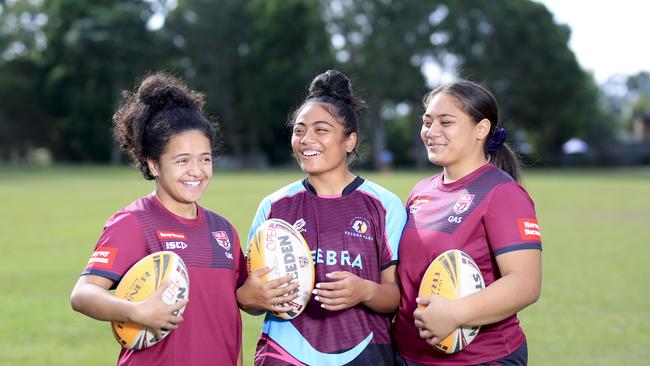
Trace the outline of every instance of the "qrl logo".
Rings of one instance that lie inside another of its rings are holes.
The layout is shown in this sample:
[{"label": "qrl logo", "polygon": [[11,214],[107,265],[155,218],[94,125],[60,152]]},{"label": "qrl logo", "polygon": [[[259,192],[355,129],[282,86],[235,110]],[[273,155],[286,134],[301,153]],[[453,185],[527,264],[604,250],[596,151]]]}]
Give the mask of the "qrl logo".
[{"label": "qrl logo", "polygon": [[463,213],[468,210],[473,200],[474,196],[473,194],[466,193],[462,195],[461,195],[454,205],[453,210],[457,215],[461,215]]}]

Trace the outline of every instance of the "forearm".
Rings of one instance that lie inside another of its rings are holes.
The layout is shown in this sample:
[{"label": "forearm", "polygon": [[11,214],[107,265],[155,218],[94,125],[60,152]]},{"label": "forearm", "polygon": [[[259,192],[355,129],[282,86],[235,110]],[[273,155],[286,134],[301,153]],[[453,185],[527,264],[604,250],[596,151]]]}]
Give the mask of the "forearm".
[{"label": "forearm", "polygon": [[511,273],[499,279],[483,290],[464,298],[455,301],[454,307],[458,323],[467,326],[475,326],[488,324],[497,322],[513,315],[524,308],[535,302],[539,297],[541,286],[541,276],[534,276],[524,273]]},{"label": "forearm", "polygon": [[236,298],[240,309],[251,315],[259,315],[264,314],[265,310],[254,305],[252,299],[247,290],[243,285],[236,290]]},{"label": "forearm", "polygon": [[92,284],[85,284],[80,286],[75,287],[71,295],[71,305],[73,309],[90,317],[98,320],[107,321],[132,321],[132,315],[134,311],[134,303],[118,298],[109,293],[106,289],[100,287]]},{"label": "forearm", "polygon": [[368,294],[366,298],[362,303],[370,309],[378,313],[391,313],[395,311],[399,304],[400,292],[396,283],[377,283],[365,279],[368,290]]}]

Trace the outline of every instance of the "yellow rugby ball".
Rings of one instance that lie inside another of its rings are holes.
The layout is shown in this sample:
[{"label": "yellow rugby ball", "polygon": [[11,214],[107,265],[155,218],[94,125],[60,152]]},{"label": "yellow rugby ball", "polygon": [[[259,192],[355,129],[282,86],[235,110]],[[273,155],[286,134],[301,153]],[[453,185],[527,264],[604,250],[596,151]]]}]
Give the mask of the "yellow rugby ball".
[{"label": "yellow rugby ball", "polygon": [[[173,304],[189,297],[189,278],[187,269],[183,261],[176,253],[169,251],[161,251],[149,255],[143,258],[131,267],[123,277],[116,288],[114,295],[120,298],[135,302],[144,300],[161,286],[165,280],[169,280],[169,286],[163,293],[162,300],[168,304]],[[151,346],[159,342],[167,336],[171,331],[162,331],[162,337],[158,339],[150,329],[138,323],[122,321],[113,321],[111,323],[114,336],[121,346],[128,349],[143,349]],[[185,310],[184,306],[173,315],[182,315]]]},{"label": "yellow rugby ball", "polygon": [[[439,295],[450,300],[461,298],[481,290],[486,287],[480,270],[474,261],[469,255],[462,251],[454,249],[446,251],[433,260],[425,272],[419,288],[419,297],[424,298],[433,295]],[[469,345],[478,333],[480,326],[468,327],[461,326],[440,342],[434,346],[437,350],[449,354],[456,353]]]},{"label": "yellow rugby ball", "polygon": [[300,296],[288,303],[293,309],[286,313],[272,312],[275,316],[289,320],[299,315],[306,307],[314,287],[315,275],[314,265],[309,247],[301,234],[292,225],[281,219],[269,219],[260,225],[250,241],[247,256],[247,265],[249,273],[253,272],[265,266],[272,268],[271,272],[262,277],[263,280],[270,281],[291,274],[295,276],[299,286],[296,290]]}]

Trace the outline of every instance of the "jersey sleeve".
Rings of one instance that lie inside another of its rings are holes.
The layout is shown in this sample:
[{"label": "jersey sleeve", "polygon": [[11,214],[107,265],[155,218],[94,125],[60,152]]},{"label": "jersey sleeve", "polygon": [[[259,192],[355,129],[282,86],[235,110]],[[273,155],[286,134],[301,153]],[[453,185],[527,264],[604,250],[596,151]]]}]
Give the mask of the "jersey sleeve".
[{"label": "jersey sleeve", "polygon": [[247,247],[246,251],[247,251],[251,240],[259,226],[265,221],[267,220],[270,214],[271,208],[271,200],[267,197],[261,201],[259,205],[253,220],[249,233],[247,243]]},{"label": "jersey sleeve", "polygon": [[488,241],[494,256],[512,251],[526,249],[541,249],[541,234],[534,207],[534,203],[526,191],[516,183],[512,182],[496,187],[490,201],[490,205],[484,218]]},{"label": "jersey sleeve", "polygon": [[398,197],[391,193],[383,201],[386,210],[385,225],[385,244],[384,248],[388,252],[382,257],[390,259],[382,264],[382,270],[397,262],[398,258],[399,244],[406,221],[406,212],[402,203]]},{"label": "jersey sleeve", "polygon": [[246,261],[245,257],[244,257],[239,238],[239,236],[234,226],[230,223],[231,230],[233,234],[234,238],[234,245],[233,250],[235,258],[234,268],[237,279],[237,288],[243,285],[246,280],[248,276]]},{"label": "jersey sleeve", "polygon": [[146,255],[146,249],[144,237],[139,221],[133,214],[124,211],[120,211],[112,216],[106,223],[103,231],[96,244],[95,249],[81,275],[91,274],[107,278],[112,280],[118,282],[131,266]]}]

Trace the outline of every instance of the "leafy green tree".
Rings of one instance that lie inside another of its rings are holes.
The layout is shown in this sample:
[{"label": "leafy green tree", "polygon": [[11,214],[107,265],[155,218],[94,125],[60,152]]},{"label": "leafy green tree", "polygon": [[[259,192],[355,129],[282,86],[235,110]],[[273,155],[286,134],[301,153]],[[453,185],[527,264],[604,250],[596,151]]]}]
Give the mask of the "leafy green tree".
[{"label": "leafy green tree", "polygon": [[66,160],[103,161],[110,159],[112,149],[111,134],[111,115],[120,97],[121,90],[130,88],[130,83],[146,71],[157,69],[162,62],[165,49],[157,34],[145,28],[147,21],[152,15],[151,4],[145,1],[120,0],[109,2],[89,2],[78,0],[47,0],[44,5],[50,21],[43,27],[49,44],[43,55],[44,61],[43,91],[49,112],[57,119],[53,129],[55,155]]},{"label": "leafy green tree", "polygon": [[332,67],[333,59],[327,35],[317,0],[253,0],[248,4],[247,11],[253,20],[250,30],[251,34],[248,45],[251,51],[245,57],[246,72],[242,73],[242,81],[248,91],[257,91],[250,97],[241,99],[240,107],[242,120],[247,122],[248,129],[247,133],[249,149],[253,156],[258,156],[260,151],[264,151],[273,163],[286,162],[291,157],[289,145],[291,131],[286,125],[289,113],[300,103],[307,93],[307,86],[315,76]]},{"label": "leafy green tree", "polygon": [[217,7],[212,1],[198,0],[184,0],[169,14],[165,27],[174,35],[180,56],[180,64],[184,73],[194,86],[207,94],[207,108],[221,123],[226,141],[226,152],[247,165],[264,165],[267,156],[271,163],[284,163],[290,158],[286,123],[289,112],[304,95],[305,87],[317,72],[321,72],[330,63],[331,57],[325,31],[320,18],[318,3],[314,0],[222,0]]},{"label": "leafy green tree", "polygon": [[[401,102],[409,106],[412,114],[405,120],[413,120],[420,110],[419,101],[425,91],[425,80],[421,70],[424,60],[421,56],[421,50],[427,46],[430,28],[428,18],[434,7],[432,3],[415,0],[387,1],[368,0],[364,1],[344,1],[332,2],[324,1],[324,16],[331,34],[337,59],[345,71],[349,72],[360,87],[368,105],[362,128],[371,143],[369,160],[372,166],[379,167],[382,151],[387,147],[386,142],[387,138],[384,111],[389,110]],[[404,117],[392,120],[408,130],[414,131],[414,124],[404,123]],[[412,131],[401,136],[413,135]],[[404,151],[396,151],[400,156]],[[392,134],[391,139],[399,136]]]},{"label": "leafy green tree", "polygon": [[0,109],[0,160],[20,161],[31,148],[49,146],[50,138],[47,127],[51,124],[51,118],[44,109],[38,94],[39,87],[38,82],[41,72],[41,65],[32,58],[25,56],[13,58],[13,59],[0,64],[0,100],[2,101]]},{"label": "leafy green tree", "polygon": [[444,0],[437,11],[440,16],[431,39],[439,43],[432,49],[436,55],[452,54],[451,62],[461,76],[484,82],[496,93],[506,125],[527,131],[540,155],[557,153],[562,143],[574,136],[584,135],[594,123],[602,127],[603,115],[598,106],[598,90],[592,78],[580,68],[573,53],[568,47],[570,31],[567,26],[555,24],[551,13],[541,4],[527,0],[506,0],[495,2]]},{"label": "leafy green tree", "polygon": [[9,3],[2,1],[0,5],[0,70],[0,137],[0,159],[18,161],[22,159],[30,148],[48,146],[48,135],[46,131],[47,124],[49,118],[41,106],[41,101],[38,94],[42,60],[38,55],[46,45],[44,35],[40,29],[47,20],[47,16],[42,11],[38,2],[19,1]]}]

